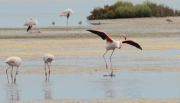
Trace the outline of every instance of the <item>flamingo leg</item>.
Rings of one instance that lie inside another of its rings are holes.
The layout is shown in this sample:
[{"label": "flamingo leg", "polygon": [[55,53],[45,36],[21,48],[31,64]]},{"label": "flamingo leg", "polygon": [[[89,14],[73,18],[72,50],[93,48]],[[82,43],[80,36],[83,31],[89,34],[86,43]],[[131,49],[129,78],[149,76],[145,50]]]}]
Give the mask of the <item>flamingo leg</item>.
[{"label": "flamingo leg", "polygon": [[46,65],[47,63],[45,61],[45,69],[44,67],[45,71],[45,76],[47,82],[47,76]]},{"label": "flamingo leg", "polygon": [[13,84],[13,65],[11,71],[11,76],[12,82]]},{"label": "flamingo leg", "polygon": [[31,34],[32,32],[32,25],[31,27]]},{"label": "flamingo leg", "polygon": [[112,55],[114,51],[113,49],[111,56],[110,56],[111,68],[112,72],[111,70],[111,74],[113,74],[112,64],[111,59]]},{"label": "flamingo leg", "polygon": [[50,61],[50,65],[48,65],[49,72],[47,73],[49,73],[48,80],[49,82],[50,73],[50,69],[51,63]]},{"label": "flamingo leg", "polygon": [[15,75],[14,79],[14,83],[16,83],[16,75],[18,74],[18,70],[19,66],[17,66],[16,74]]},{"label": "flamingo leg", "polygon": [[68,33],[68,17],[67,20],[67,26],[66,30]]},{"label": "flamingo leg", "polygon": [[105,54],[106,54],[108,50],[104,53],[103,57],[105,61],[106,65],[106,69],[108,69],[108,66],[105,58]]},{"label": "flamingo leg", "polygon": [[8,83],[9,84],[8,74],[7,71],[11,66],[10,67],[6,69],[6,71]]}]

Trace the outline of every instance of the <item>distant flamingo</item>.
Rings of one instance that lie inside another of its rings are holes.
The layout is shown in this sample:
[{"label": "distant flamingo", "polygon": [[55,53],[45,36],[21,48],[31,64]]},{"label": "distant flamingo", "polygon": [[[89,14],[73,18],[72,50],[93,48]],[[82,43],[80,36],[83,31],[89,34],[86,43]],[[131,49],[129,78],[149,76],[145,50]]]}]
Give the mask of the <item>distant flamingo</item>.
[{"label": "distant flamingo", "polygon": [[[47,54],[43,56],[43,59],[45,63],[45,72],[46,80],[47,82],[47,77],[46,64],[48,66],[49,72],[48,71],[49,74],[48,79],[49,81],[50,74],[50,70],[51,62],[55,59],[53,55],[51,54]],[[50,63],[49,65],[47,64]]]},{"label": "distant flamingo", "polygon": [[[113,40],[109,35],[102,31],[96,30],[86,30],[89,31],[99,36],[104,40],[106,39],[106,40],[108,44],[108,46],[106,48],[106,52],[104,53],[103,57],[105,61],[107,70],[108,68],[108,67],[105,57],[105,53],[106,55],[107,51],[112,50],[113,50],[111,56],[110,57],[110,61],[111,63],[111,58],[113,53],[116,48],[120,49],[122,47],[122,43],[126,43],[136,47],[142,50],[142,49],[139,44],[131,40],[126,40],[126,36],[123,34],[120,36],[120,41]],[[111,64],[111,71],[112,69],[111,74],[112,75],[113,74],[112,63]],[[121,37],[124,37],[125,39],[125,40],[121,40]]]},{"label": "distant flamingo", "polygon": [[67,26],[66,31],[68,31],[68,19],[70,15],[70,14],[74,14],[75,13],[71,10],[73,9],[69,9],[69,8],[65,10],[60,14],[60,18],[62,16],[67,16]]},{"label": "distant flamingo", "polygon": [[[8,82],[9,83],[8,75],[7,70],[11,67],[12,67],[11,72],[12,83],[15,83],[16,83],[16,76],[18,73],[18,69],[22,61],[19,57],[13,56],[8,58],[3,62],[7,63],[10,67],[7,68],[6,71]],[[14,78],[14,82],[13,81],[13,66],[16,66],[17,67],[15,77]]]},{"label": "distant flamingo", "polygon": [[[33,18],[31,18],[27,20],[26,21],[23,26],[28,26],[27,31],[28,32],[31,28],[31,34],[32,32],[32,26],[38,24],[38,21]],[[39,33],[41,32],[36,32]]]}]

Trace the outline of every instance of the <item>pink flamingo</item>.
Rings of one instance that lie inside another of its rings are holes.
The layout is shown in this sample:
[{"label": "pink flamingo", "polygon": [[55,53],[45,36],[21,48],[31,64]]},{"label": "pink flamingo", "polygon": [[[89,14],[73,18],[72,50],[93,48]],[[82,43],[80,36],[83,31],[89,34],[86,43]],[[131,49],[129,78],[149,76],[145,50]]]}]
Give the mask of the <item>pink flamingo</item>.
[{"label": "pink flamingo", "polygon": [[[8,73],[7,72],[9,68],[12,67],[11,72],[12,83],[17,83],[16,82],[16,76],[18,73],[18,69],[22,61],[19,57],[13,56],[8,58],[4,61],[4,62],[8,64],[10,67],[9,66],[6,70],[6,71],[8,82],[9,84]],[[17,67],[16,72],[14,79],[14,82],[13,81],[13,66],[16,66]]]},{"label": "pink flamingo", "polygon": [[68,31],[68,19],[70,15],[70,14],[74,14],[75,13],[71,10],[73,9],[69,9],[69,8],[65,10],[60,14],[60,18],[62,16],[66,16],[67,18],[67,26],[66,31]]},{"label": "pink flamingo", "polygon": [[[27,20],[26,21],[23,26],[28,26],[27,31],[28,32],[31,28],[31,34],[32,32],[32,26],[38,24],[38,21],[33,18],[31,18]],[[39,33],[40,33],[40,31],[36,32]]]},{"label": "pink flamingo", "polygon": [[[102,39],[107,41],[108,45],[106,48],[106,52],[104,53],[103,57],[105,61],[106,65],[106,69],[108,69],[108,67],[105,57],[105,53],[106,55],[107,51],[112,50],[113,50],[111,55],[110,57],[110,61],[111,63],[111,58],[113,53],[116,48],[120,49],[122,47],[122,43],[126,43],[136,47],[142,50],[142,49],[139,44],[131,40],[126,40],[126,36],[123,34],[120,36],[120,40],[118,41],[112,39],[109,35],[102,31],[96,30],[86,30],[89,31],[101,37]],[[112,63],[111,64],[111,71],[112,69],[111,74],[112,75],[113,74]],[[121,37],[124,37],[125,39],[125,40],[121,40]]]},{"label": "pink flamingo", "polygon": [[[49,81],[50,74],[50,70],[51,62],[55,59],[53,55],[51,54],[47,54],[43,56],[43,59],[45,63],[45,72],[46,80],[47,82],[47,77],[46,64],[48,66],[49,70],[48,74],[49,73],[48,79]],[[50,63],[49,65],[47,64]]]}]

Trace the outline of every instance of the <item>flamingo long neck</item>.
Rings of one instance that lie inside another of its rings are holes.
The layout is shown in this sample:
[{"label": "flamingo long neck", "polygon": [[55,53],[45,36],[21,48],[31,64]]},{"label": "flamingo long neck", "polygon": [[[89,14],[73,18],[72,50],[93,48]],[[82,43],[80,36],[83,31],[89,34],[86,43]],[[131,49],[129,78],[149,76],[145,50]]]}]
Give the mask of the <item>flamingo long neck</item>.
[{"label": "flamingo long neck", "polygon": [[[120,42],[124,41],[122,39],[123,36],[120,37]],[[126,37],[123,38],[126,40]]]},{"label": "flamingo long neck", "polygon": [[122,46],[122,40],[123,42],[122,37],[124,37],[125,41],[127,39],[123,36],[121,36],[120,35],[119,45],[118,49],[120,49]]}]

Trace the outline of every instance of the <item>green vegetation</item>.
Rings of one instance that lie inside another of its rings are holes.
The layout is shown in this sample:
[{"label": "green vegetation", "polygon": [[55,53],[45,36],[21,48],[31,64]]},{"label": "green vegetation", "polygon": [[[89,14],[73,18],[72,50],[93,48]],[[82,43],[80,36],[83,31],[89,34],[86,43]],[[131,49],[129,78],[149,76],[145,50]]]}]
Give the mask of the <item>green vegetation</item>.
[{"label": "green vegetation", "polygon": [[174,10],[166,5],[161,4],[157,5],[157,4],[150,1],[146,1],[141,4],[134,5],[130,2],[122,1],[117,1],[116,3],[110,6],[109,5],[105,5],[104,8],[98,7],[94,8],[94,10],[90,12],[92,14],[86,18],[89,20],[104,19],[127,18],[131,18],[148,17],[158,17],[175,16],[180,16],[180,10]]}]

